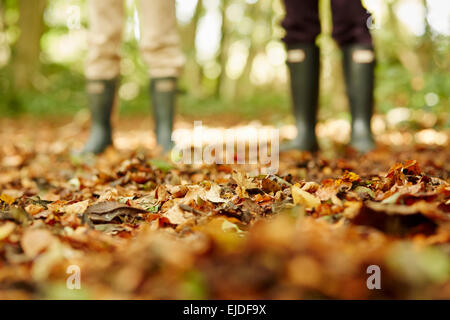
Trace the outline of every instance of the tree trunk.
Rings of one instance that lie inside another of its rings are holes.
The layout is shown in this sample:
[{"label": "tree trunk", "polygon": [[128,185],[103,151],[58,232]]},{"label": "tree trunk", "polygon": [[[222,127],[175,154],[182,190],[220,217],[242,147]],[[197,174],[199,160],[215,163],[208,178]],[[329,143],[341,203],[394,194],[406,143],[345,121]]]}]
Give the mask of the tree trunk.
[{"label": "tree trunk", "polygon": [[202,82],[203,80],[203,75],[202,68],[199,64],[196,59],[196,52],[195,41],[200,18],[204,15],[203,0],[198,0],[193,16],[189,24],[187,25],[181,30],[183,47],[186,57],[185,74],[189,75],[189,80],[187,84],[190,94],[197,96],[202,96],[203,92]]},{"label": "tree trunk", "polygon": [[422,78],[424,71],[421,61],[416,49],[411,47],[408,43],[408,41],[403,33],[393,9],[393,4],[390,2],[387,3],[388,13],[388,19],[391,23],[390,27],[395,36],[396,42],[392,46],[397,56],[397,58],[407,71],[411,74],[412,78]]},{"label": "tree trunk", "polygon": [[5,25],[4,20],[5,20],[4,17],[5,17],[4,14],[4,7],[3,0],[0,0],[0,32],[4,32]]},{"label": "tree trunk", "polygon": [[429,13],[428,1],[422,0],[422,4],[425,10],[424,20],[425,28],[425,33],[422,38],[422,42],[419,48],[419,54],[421,59],[421,63],[428,72],[433,72],[435,66],[434,61],[436,52],[430,24],[427,18]]},{"label": "tree trunk", "polygon": [[20,35],[15,46],[13,62],[14,81],[16,89],[28,89],[32,87],[32,80],[39,70],[40,40],[44,30],[43,15],[46,3],[46,0],[19,0],[19,10],[20,14],[18,23],[20,30]]},{"label": "tree trunk", "polygon": [[221,67],[221,71],[216,83],[215,92],[214,94],[216,98],[220,98],[223,91],[223,83],[226,78],[226,65],[228,56],[229,42],[229,36],[227,28],[226,15],[226,10],[228,6],[228,0],[223,0],[222,3],[221,13],[222,19],[221,34],[221,38],[218,58],[217,59]]},{"label": "tree trunk", "polygon": [[[263,43],[255,43],[254,39],[256,30],[255,25],[258,20],[263,19],[269,22],[267,27],[271,29],[271,24],[273,13],[271,9],[267,11],[267,3],[264,3],[261,0],[256,3],[252,4],[248,6],[248,16],[251,17],[253,25],[253,30],[250,36],[251,41],[249,46],[247,59],[242,73],[237,80],[236,92],[235,97],[238,98],[242,98],[251,96],[255,94],[255,86],[251,82],[250,77],[253,66],[253,62],[258,53],[264,51],[264,47],[270,39],[266,39]],[[272,30],[268,33],[272,36]],[[265,4],[266,7],[262,6]],[[272,1],[269,2],[272,4]]]}]

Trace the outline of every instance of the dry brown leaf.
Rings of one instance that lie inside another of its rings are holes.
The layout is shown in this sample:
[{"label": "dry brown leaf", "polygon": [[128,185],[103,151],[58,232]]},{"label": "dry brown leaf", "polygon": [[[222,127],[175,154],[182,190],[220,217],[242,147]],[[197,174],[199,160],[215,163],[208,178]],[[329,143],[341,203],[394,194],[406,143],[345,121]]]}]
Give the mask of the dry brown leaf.
[{"label": "dry brown leaf", "polygon": [[256,183],[252,182],[252,180],[251,179],[247,177],[245,173],[240,171],[234,171],[232,175],[233,180],[237,183],[237,185],[243,189],[244,190],[249,189],[256,188],[258,187]]},{"label": "dry brown leaf", "polygon": [[25,212],[26,210],[29,214],[34,215],[39,213],[45,210],[42,206],[34,204],[29,204],[29,205],[25,207]]},{"label": "dry brown leaf", "polygon": [[221,203],[226,202],[226,200],[222,198],[221,199],[220,192],[221,192],[220,187],[216,184],[212,184],[210,188],[202,197],[205,200],[207,200],[214,203]]},{"label": "dry brown leaf", "polygon": [[68,214],[78,215],[83,213],[87,208],[89,204],[89,200],[86,200],[62,207],[61,211],[62,211]]},{"label": "dry brown leaf", "polygon": [[310,193],[314,193],[319,189],[320,185],[318,183],[314,182],[306,182],[301,189]]},{"label": "dry brown leaf", "polygon": [[7,222],[0,226],[0,241],[4,239],[8,238],[9,235],[14,231],[16,226],[15,223],[8,221]]},{"label": "dry brown leaf", "polygon": [[320,199],[312,194],[308,192],[303,190],[297,185],[293,185],[291,188],[292,195],[294,203],[295,204],[300,204],[306,207],[307,208],[317,208],[321,203]]},{"label": "dry brown leaf", "polygon": [[5,193],[2,193],[0,196],[0,200],[4,202],[9,205],[11,205],[13,202],[14,204],[15,198]]},{"label": "dry brown leaf", "polygon": [[345,209],[344,210],[342,213],[344,217],[349,218],[347,219],[352,219],[360,212],[362,205],[362,203],[358,201],[346,201],[344,204]]},{"label": "dry brown leaf", "polygon": [[49,247],[53,242],[58,239],[49,231],[45,229],[27,229],[21,239],[21,246],[24,252],[28,257],[32,259]]},{"label": "dry brown leaf", "polygon": [[84,215],[87,218],[95,222],[97,221],[110,222],[115,218],[119,216],[134,216],[138,214],[147,213],[147,211],[143,209],[129,206],[118,202],[112,201],[105,201],[90,206],[85,210]]},{"label": "dry brown leaf", "polygon": [[187,186],[183,185],[178,185],[174,186],[168,186],[167,189],[170,194],[175,198],[181,198],[185,196],[189,190]]},{"label": "dry brown leaf", "polygon": [[192,214],[187,212],[187,213],[182,210],[178,205],[174,205],[166,212],[162,214],[162,216],[167,218],[170,222],[171,224],[178,225],[185,223],[188,219],[187,217],[192,216]]}]

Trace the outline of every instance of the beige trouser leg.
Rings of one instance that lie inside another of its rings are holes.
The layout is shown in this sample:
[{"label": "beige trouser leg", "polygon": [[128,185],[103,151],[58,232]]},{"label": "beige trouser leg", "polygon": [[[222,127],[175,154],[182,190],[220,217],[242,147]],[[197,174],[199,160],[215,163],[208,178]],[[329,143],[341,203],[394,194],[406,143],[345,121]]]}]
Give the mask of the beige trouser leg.
[{"label": "beige trouser leg", "polygon": [[184,58],[180,46],[180,40],[177,28],[176,14],[175,9],[175,0],[140,0],[139,7],[141,26],[141,40],[140,47],[143,60],[148,64],[150,76],[154,78],[163,77],[175,77],[180,74],[184,64]]},{"label": "beige trouser leg", "polygon": [[[120,59],[119,50],[121,45],[122,33],[124,22],[124,0],[88,0],[89,23],[88,48],[88,54],[85,74],[88,79],[93,80],[111,79],[118,76],[120,71]],[[154,0],[148,0],[150,3]]]}]

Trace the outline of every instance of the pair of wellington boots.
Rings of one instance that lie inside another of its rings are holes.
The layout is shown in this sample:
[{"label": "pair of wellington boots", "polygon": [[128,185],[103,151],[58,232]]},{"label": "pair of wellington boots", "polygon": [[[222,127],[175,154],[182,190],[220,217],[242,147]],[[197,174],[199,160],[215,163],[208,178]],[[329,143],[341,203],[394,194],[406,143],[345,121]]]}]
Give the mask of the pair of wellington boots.
[{"label": "pair of wellington boots", "polygon": [[[298,133],[295,139],[280,149],[284,150],[318,151],[318,146],[315,129],[317,119],[320,60],[319,48],[314,44],[300,44],[288,47],[288,66],[290,77],[291,92],[293,109]],[[373,110],[374,67],[375,63],[373,50],[370,46],[360,45],[350,45],[343,48],[343,66],[347,93],[352,119],[350,145],[359,152],[364,153],[374,149],[375,145],[370,126],[370,122]]]},{"label": "pair of wellington boots", "polygon": [[[109,80],[88,80],[87,86],[87,90],[91,115],[91,128],[89,137],[83,149],[80,154],[101,154],[108,146],[112,145],[112,137],[111,116],[116,95],[117,79]],[[173,143],[171,139],[173,124],[176,90],[176,78],[172,77],[156,78],[151,80],[150,91],[155,121],[155,131],[157,142],[162,148],[165,153],[169,151],[173,148]]]}]

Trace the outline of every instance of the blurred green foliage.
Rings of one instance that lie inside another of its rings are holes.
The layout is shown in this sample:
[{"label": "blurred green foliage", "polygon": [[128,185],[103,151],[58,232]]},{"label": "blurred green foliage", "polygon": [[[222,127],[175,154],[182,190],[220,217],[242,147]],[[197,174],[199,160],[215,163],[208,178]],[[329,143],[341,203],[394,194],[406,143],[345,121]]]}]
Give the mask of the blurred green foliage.
[{"label": "blurred green foliage", "polygon": [[[180,82],[182,93],[179,100],[179,113],[183,116],[211,116],[219,114],[229,114],[245,119],[263,119],[279,123],[290,118],[290,101],[287,93],[286,78],[272,77],[270,81],[255,84],[251,79],[253,69],[258,68],[257,57],[267,55],[269,45],[279,45],[282,32],[279,23],[283,13],[280,0],[242,1],[238,0],[216,1],[190,1],[197,4],[189,19],[180,21],[180,29],[187,58],[186,70]],[[18,40],[21,35],[19,0],[1,0],[0,16],[0,112],[5,116],[28,114],[33,116],[72,115],[86,106],[87,101],[84,91],[83,63],[87,45],[80,49],[75,46],[72,53],[58,54],[57,49],[66,44],[82,38],[87,27],[86,14],[86,0],[46,0],[42,21],[43,29],[40,39],[39,65],[36,73],[30,74],[32,85],[22,88],[17,86],[14,80],[17,72],[14,61],[18,55]],[[430,28],[425,18],[425,32],[421,35],[411,34],[392,11],[401,0],[385,2],[386,10],[380,27],[373,31],[377,53],[377,69],[376,104],[378,113],[386,113],[395,108],[403,107],[434,113],[438,117],[433,126],[448,127],[450,80],[450,45],[448,35],[436,33]],[[135,38],[134,19],[135,1],[127,0],[127,15],[122,52],[124,70],[121,75],[120,102],[120,113],[128,115],[147,113],[149,106],[147,70],[139,55],[138,44]],[[349,118],[340,63],[341,55],[331,38],[330,8],[328,0],[320,0],[323,32],[318,41],[322,48],[321,105],[320,116]],[[203,18],[207,14],[215,2],[217,11],[227,23],[219,28],[222,32],[217,53],[205,61],[198,58],[197,35]],[[225,71],[232,54],[232,44],[239,42],[248,43],[247,60],[240,76],[232,78]],[[254,24],[248,31],[242,31],[232,20],[230,9],[242,8],[242,18]],[[77,28],[71,28],[68,22],[71,17],[67,7],[81,9]],[[272,73],[285,66],[271,66]]]}]

